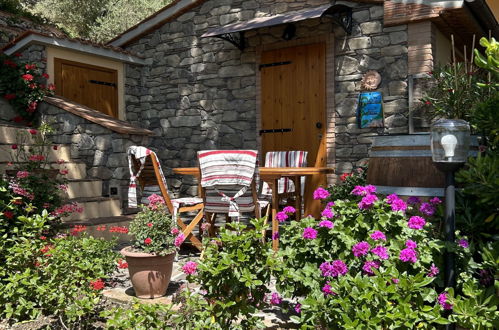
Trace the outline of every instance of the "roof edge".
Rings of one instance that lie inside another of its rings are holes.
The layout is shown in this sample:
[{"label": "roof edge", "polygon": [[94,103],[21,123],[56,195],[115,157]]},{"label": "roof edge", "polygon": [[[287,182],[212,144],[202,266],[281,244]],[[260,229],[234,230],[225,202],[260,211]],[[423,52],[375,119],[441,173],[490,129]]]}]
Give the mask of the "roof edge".
[{"label": "roof edge", "polygon": [[58,37],[45,35],[34,31],[26,31],[1,49],[6,55],[11,55],[17,52],[21,49],[31,44],[40,44],[62,48],[70,49],[84,53],[95,55],[122,62],[143,65],[145,64],[145,60],[139,57],[121,52],[116,51],[109,48],[99,47],[92,44],[86,44],[75,39],[60,38]]},{"label": "roof edge", "polygon": [[160,10],[110,40],[110,41],[105,44],[116,47],[123,47],[146,34],[158,26],[182,14],[190,9],[195,7],[204,2],[206,0],[174,0],[174,1]]}]

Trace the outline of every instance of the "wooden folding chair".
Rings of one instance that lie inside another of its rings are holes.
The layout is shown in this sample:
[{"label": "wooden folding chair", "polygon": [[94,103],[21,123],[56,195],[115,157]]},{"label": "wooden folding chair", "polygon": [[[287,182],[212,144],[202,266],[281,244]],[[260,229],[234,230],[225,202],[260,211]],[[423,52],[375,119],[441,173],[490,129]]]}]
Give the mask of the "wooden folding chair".
[{"label": "wooden folding chair", "polygon": [[[307,167],[307,159],[308,151],[268,151],[265,156],[265,167]],[[295,198],[295,207],[297,211],[296,216],[296,220],[300,220],[301,212],[301,196],[303,195],[305,183],[305,177],[295,177],[286,177],[278,180],[278,186],[277,190],[280,202],[282,199]],[[272,196],[272,190],[265,181],[262,188],[262,195]],[[300,186],[300,191],[296,191],[296,186]]]},{"label": "wooden folding chair", "polygon": [[266,206],[268,201],[258,201],[256,185],[254,180],[255,176],[256,164],[258,152],[254,150],[207,150],[198,152],[198,156],[201,176],[200,180],[202,189],[202,194],[205,207],[204,210],[207,221],[211,224],[209,230],[210,236],[215,234],[214,218],[218,214],[225,214],[229,217],[234,217],[239,218],[241,213],[254,213],[257,218],[261,218],[261,208]]},{"label": "wooden folding chair", "polygon": [[[165,201],[167,207],[181,229],[185,237],[190,240],[195,247],[202,251],[202,244],[198,238],[192,234],[193,229],[203,218],[203,210],[204,208],[203,199],[198,197],[192,197],[171,199],[169,195],[165,178],[161,166],[157,157],[156,153],[144,147],[133,146],[128,149],[128,155],[130,163],[131,179],[131,190],[134,181],[138,181],[143,191],[146,186],[158,186]],[[197,212],[192,221],[187,225],[183,222],[180,215],[187,212]]]}]

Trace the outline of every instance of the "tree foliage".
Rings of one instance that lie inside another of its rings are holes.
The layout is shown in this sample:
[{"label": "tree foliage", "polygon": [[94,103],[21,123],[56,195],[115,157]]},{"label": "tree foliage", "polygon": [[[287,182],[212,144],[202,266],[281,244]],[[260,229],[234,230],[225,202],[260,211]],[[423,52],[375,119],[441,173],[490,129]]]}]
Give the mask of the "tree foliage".
[{"label": "tree foliage", "polygon": [[[86,39],[90,39],[97,42],[105,42],[139,22],[168,4],[172,0],[17,0],[22,4],[23,8],[32,14],[43,18],[55,24],[71,36]],[[11,2],[16,2],[16,0],[8,0]]]}]

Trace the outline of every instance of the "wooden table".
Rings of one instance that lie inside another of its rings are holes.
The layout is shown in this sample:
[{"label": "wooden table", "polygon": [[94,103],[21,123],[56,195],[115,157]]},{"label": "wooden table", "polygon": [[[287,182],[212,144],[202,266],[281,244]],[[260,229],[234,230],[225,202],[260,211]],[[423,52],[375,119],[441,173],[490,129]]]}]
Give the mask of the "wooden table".
[{"label": "wooden table", "polygon": [[[296,219],[301,220],[301,182],[300,178],[303,176],[309,176],[321,174],[329,174],[334,173],[333,168],[323,167],[259,167],[260,178],[269,184],[269,185],[272,190],[272,234],[278,233],[279,228],[279,224],[276,218],[279,206],[278,185],[278,181],[280,178],[287,177],[293,180],[295,185],[296,207]],[[173,173],[177,174],[194,176],[199,179],[200,175],[199,167],[190,167],[188,168],[173,168]],[[278,238],[273,241],[273,249],[278,250]]]}]

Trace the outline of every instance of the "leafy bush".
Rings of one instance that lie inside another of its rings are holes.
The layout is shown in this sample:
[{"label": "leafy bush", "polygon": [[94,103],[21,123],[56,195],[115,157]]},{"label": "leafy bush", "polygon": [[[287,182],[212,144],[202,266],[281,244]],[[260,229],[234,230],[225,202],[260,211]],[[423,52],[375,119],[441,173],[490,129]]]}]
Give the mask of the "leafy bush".
[{"label": "leafy bush", "polygon": [[166,255],[175,251],[176,247],[180,246],[185,238],[183,234],[179,233],[166,206],[163,198],[155,194],[148,197],[150,204],[147,206],[141,206],[142,209],[136,216],[129,226],[129,233],[134,236],[134,240],[132,244],[133,248],[139,251],[150,253],[154,253],[158,255]]},{"label": "leafy bush", "polygon": [[432,323],[446,323],[435,304],[437,293],[430,285],[434,281],[439,282],[437,265],[444,243],[432,236],[435,225],[421,217],[420,211],[426,213],[426,217],[434,213],[439,200],[434,198],[431,203],[422,203],[416,199],[411,199],[409,204],[392,194],[385,199],[376,196],[374,186],[358,186],[353,189],[354,196],[347,199],[328,203],[322,219],[306,218],[299,222],[292,222],[281,235],[282,246],[278,254],[283,263],[283,270],[277,280],[278,290],[288,297],[298,299],[300,314],[298,320],[305,328],[320,325],[324,327],[354,328],[362,326],[377,327],[402,327],[427,326]]},{"label": "leafy bush", "polygon": [[171,324],[173,317],[175,314],[172,309],[172,305],[158,304],[153,304],[141,303],[136,300],[130,308],[124,307],[117,307],[101,312],[99,316],[106,318],[106,328],[110,330],[126,330],[133,329],[138,330],[161,329],[176,329]]},{"label": "leafy bush", "polygon": [[466,167],[457,172],[456,181],[463,184],[463,188],[456,193],[456,223],[461,230],[473,240],[490,240],[498,232],[499,226],[499,158],[496,152],[491,151],[474,158],[469,158]]},{"label": "leafy bush", "polygon": [[341,183],[329,186],[327,189],[330,193],[330,197],[326,199],[326,203],[332,201],[339,199],[346,199],[351,196],[351,192],[355,186],[362,186],[366,184],[367,171],[367,167],[364,166],[355,168],[351,173],[345,173],[340,176]]},{"label": "leafy bush", "polygon": [[[82,228],[78,228],[68,236],[64,235],[51,239],[41,236],[34,238],[22,237],[12,246],[5,250],[5,262],[0,271],[0,304],[5,307],[0,311],[0,318],[5,318],[13,322],[34,319],[41,315],[52,315],[57,317],[63,322],[68,322],[72,324],[84,323],[87,317],[92,314],[94,309],[100,300],[100,291],[104,286],[103,278],[116,266],[116,254],[111,251],[114,242],[77,235]],[[37,223],[39,215],[32,218],[25,218],[23,221]],[[47,216],[46,210],[43,216]]]},{"label": "leafy bush", "polygon": [[473,112],[475,105],[485,99],[488,94],[487,90],[479,87],[477,83],[486,81],[486,76],[481,69],[471,72],[466,71],[471,64],[467,66],[463,63],[456,63],[454,70],[454,65],[450,64],[442,66],[436,66],[431,75],[434,80],[434,86],[427,91],[425,96],[421,99],[422,103],[421,106],[424,110],[426,115],[431,119],[445,118],[450,119],[462,119],[470,122],[473,117]]},{"label": "leafy bush", "polygon": [[252,219],[251,223],[255,229],[247,229],[246,225],[238,223],[231,224],[231,228],[223,228],[220,232],[220,238],[214,238],[206,244],[203,256],[198,265],[191,262],[185,265],[183,269],[188,275],[188,280],[199,283],[205,299],[210,307],[210,318],[212,322],[224,329],[233,327],[238,318],[242,319],[240,325],[244,327],[254,324],[256,320],[251,315],[266,305],[266,297],[270,292],[267,286],[270,282],[272,273],[279,263],[274,257],[270,242],[262,243],[264,237],[262,232],[266,227],[263,219]]}]

